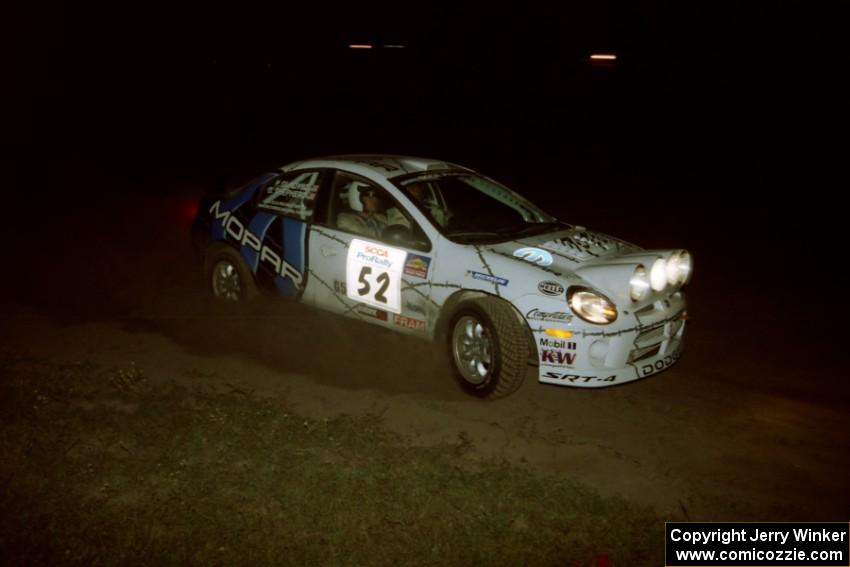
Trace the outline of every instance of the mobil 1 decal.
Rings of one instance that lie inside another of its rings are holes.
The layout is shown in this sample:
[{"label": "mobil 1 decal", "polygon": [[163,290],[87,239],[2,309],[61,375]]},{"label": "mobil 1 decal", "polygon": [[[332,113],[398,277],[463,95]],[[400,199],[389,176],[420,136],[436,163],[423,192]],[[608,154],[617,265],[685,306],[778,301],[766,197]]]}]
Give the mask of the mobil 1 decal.
[{"label": "mobil 1 decal", "polygon": [[248,265],[256,275],[258,286],[273,291],[282,296],[297,299],[304,287],[304,275],[306,268],[306,224],[296,219],[284,218],[271,213],[261,212],[254,216],[245,231],[247,236],[242,239],[241,252]]},{"label": "mobil 1 decal", "polygon": [[350,244],[347,257],[346,272],[346,285],[347,297],[353,300],[386,310],[397,314],[401,314],[401,292],[402,274],[407,253],[403,250],[372,242],[353,238]]}]

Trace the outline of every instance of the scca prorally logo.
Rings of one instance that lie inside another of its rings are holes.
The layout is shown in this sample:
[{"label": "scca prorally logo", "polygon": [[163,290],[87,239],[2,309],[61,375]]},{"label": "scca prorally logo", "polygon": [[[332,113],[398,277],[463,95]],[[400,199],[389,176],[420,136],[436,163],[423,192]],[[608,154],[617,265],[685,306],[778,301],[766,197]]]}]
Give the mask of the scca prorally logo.
[{"label": "scca prorally logo", "polygon": [[365,250],[369,253],[374,254],[378,256],[386,258],[388,255],[388,251],[382,248],[372,245],[366,245]]},{"label": "scca prorally logo", "polygon": [[526,247],[516,250],[513,254],[513,256],[541,266],[548,266],[552,264],[553,260],[551,254],[544,250],[530,247]]}]

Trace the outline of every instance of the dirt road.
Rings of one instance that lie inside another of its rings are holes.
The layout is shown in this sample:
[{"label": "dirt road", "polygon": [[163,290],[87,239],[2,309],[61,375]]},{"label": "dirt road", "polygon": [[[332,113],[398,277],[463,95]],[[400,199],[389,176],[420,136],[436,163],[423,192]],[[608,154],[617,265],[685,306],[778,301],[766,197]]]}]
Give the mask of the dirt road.
[{"label": "dirt road", "polygon": [[[4,229],[4,238],[19,242],[6,258],[18,271],[4,283],[0,348],[62,361],[85,360],[112,366],[135,365],[152,379],[265,392],[284,392],[300,411],[310,416],[379,413],[387,425],[419,444],[465,438],[482,457],[504,458],[578,480],[600,491],[654,506],[666,519],[715,520],[846,520],[850,501],[844,486],[850,473],[850,414],[846,409],[847,395],[828,344],[806,335],[808,321],[793,308],[765,309],[782,301],[786,292],[741,285],[733,297],[718,279],[725,271],[724,254],[698,249],[685,354],[672,370],[633,384],[605,390],[583,390],[537,384],[531,368],[523,387],[513,396],[493,403],[464,396],[443,368],[435,367],[428,345],[294,306],[267,301],[244,312],[213,304],[204,294],[188,243],[186,223],[197,188],[140,197],[137,190],[110,201],[108,193],[99,193],[83,206],[46,207],[38,201],[28,203],[26,219]],[[763,316],[747,316],[761,308]]]}]

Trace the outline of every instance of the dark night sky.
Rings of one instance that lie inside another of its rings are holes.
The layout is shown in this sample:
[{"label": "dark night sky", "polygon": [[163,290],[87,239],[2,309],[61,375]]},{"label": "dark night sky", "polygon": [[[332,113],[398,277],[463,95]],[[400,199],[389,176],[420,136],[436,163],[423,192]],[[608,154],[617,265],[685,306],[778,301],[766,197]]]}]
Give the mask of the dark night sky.
[{"label": "dark night sky", "polygon": [[[730,195],[739,201],[738,209],[750,211],[786,202],[776,197],[780,183],[819,194],[829,185],[847,186],[835,176],[848,97],[840,76],[850,67],[845,40],[849,3],[761,2],[558,3],[549,6],[491,7],[415,3],[234,5],[127,3],[19,5],[3,23],[4,79],[2,141],[5,156],[25,160],[88,159],[121,170],[182,169],[207,172],[246,163],[277,164],[309,155],[367,151],[429,155],[469,164],[510,181],[533,169],[536,176],[561,177],[561,170],[583,187],[628,194],[643,185],[684,201],[712,201],[720,211]],[[612,67],[590,66],[585,57],[594,50],[615,51],[621,59]],[[406,49],[353,52],[345,47],[350,42],[405,44]]]}]

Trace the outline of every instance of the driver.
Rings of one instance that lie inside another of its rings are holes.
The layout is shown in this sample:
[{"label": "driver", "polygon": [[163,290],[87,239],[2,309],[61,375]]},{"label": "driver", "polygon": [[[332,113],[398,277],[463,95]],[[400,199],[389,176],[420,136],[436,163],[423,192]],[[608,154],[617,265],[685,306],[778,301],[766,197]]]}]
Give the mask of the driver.
[{"label": "driver", "polygon": [[[435,200],[426,182],[420,181],[414,181],[404,186],[404,191],[413,202],[423,210],[428,212],[436,223],[443,228],[447,225],[449,215]],[[388,216],[389,224],[401,224],[410,228],[410,223],[397,209],[393,208],[388,211]]]},{"label": "driver", "polygon": [[348,204],[352,212],[341,212],[337,219],[337,228],[350,232],[379,239],[384,229],[388,224],[387,216],[383,211],[385,207],[383,200],[379,194],[377,189],[359,181],[351,181],[346,188]]}]

